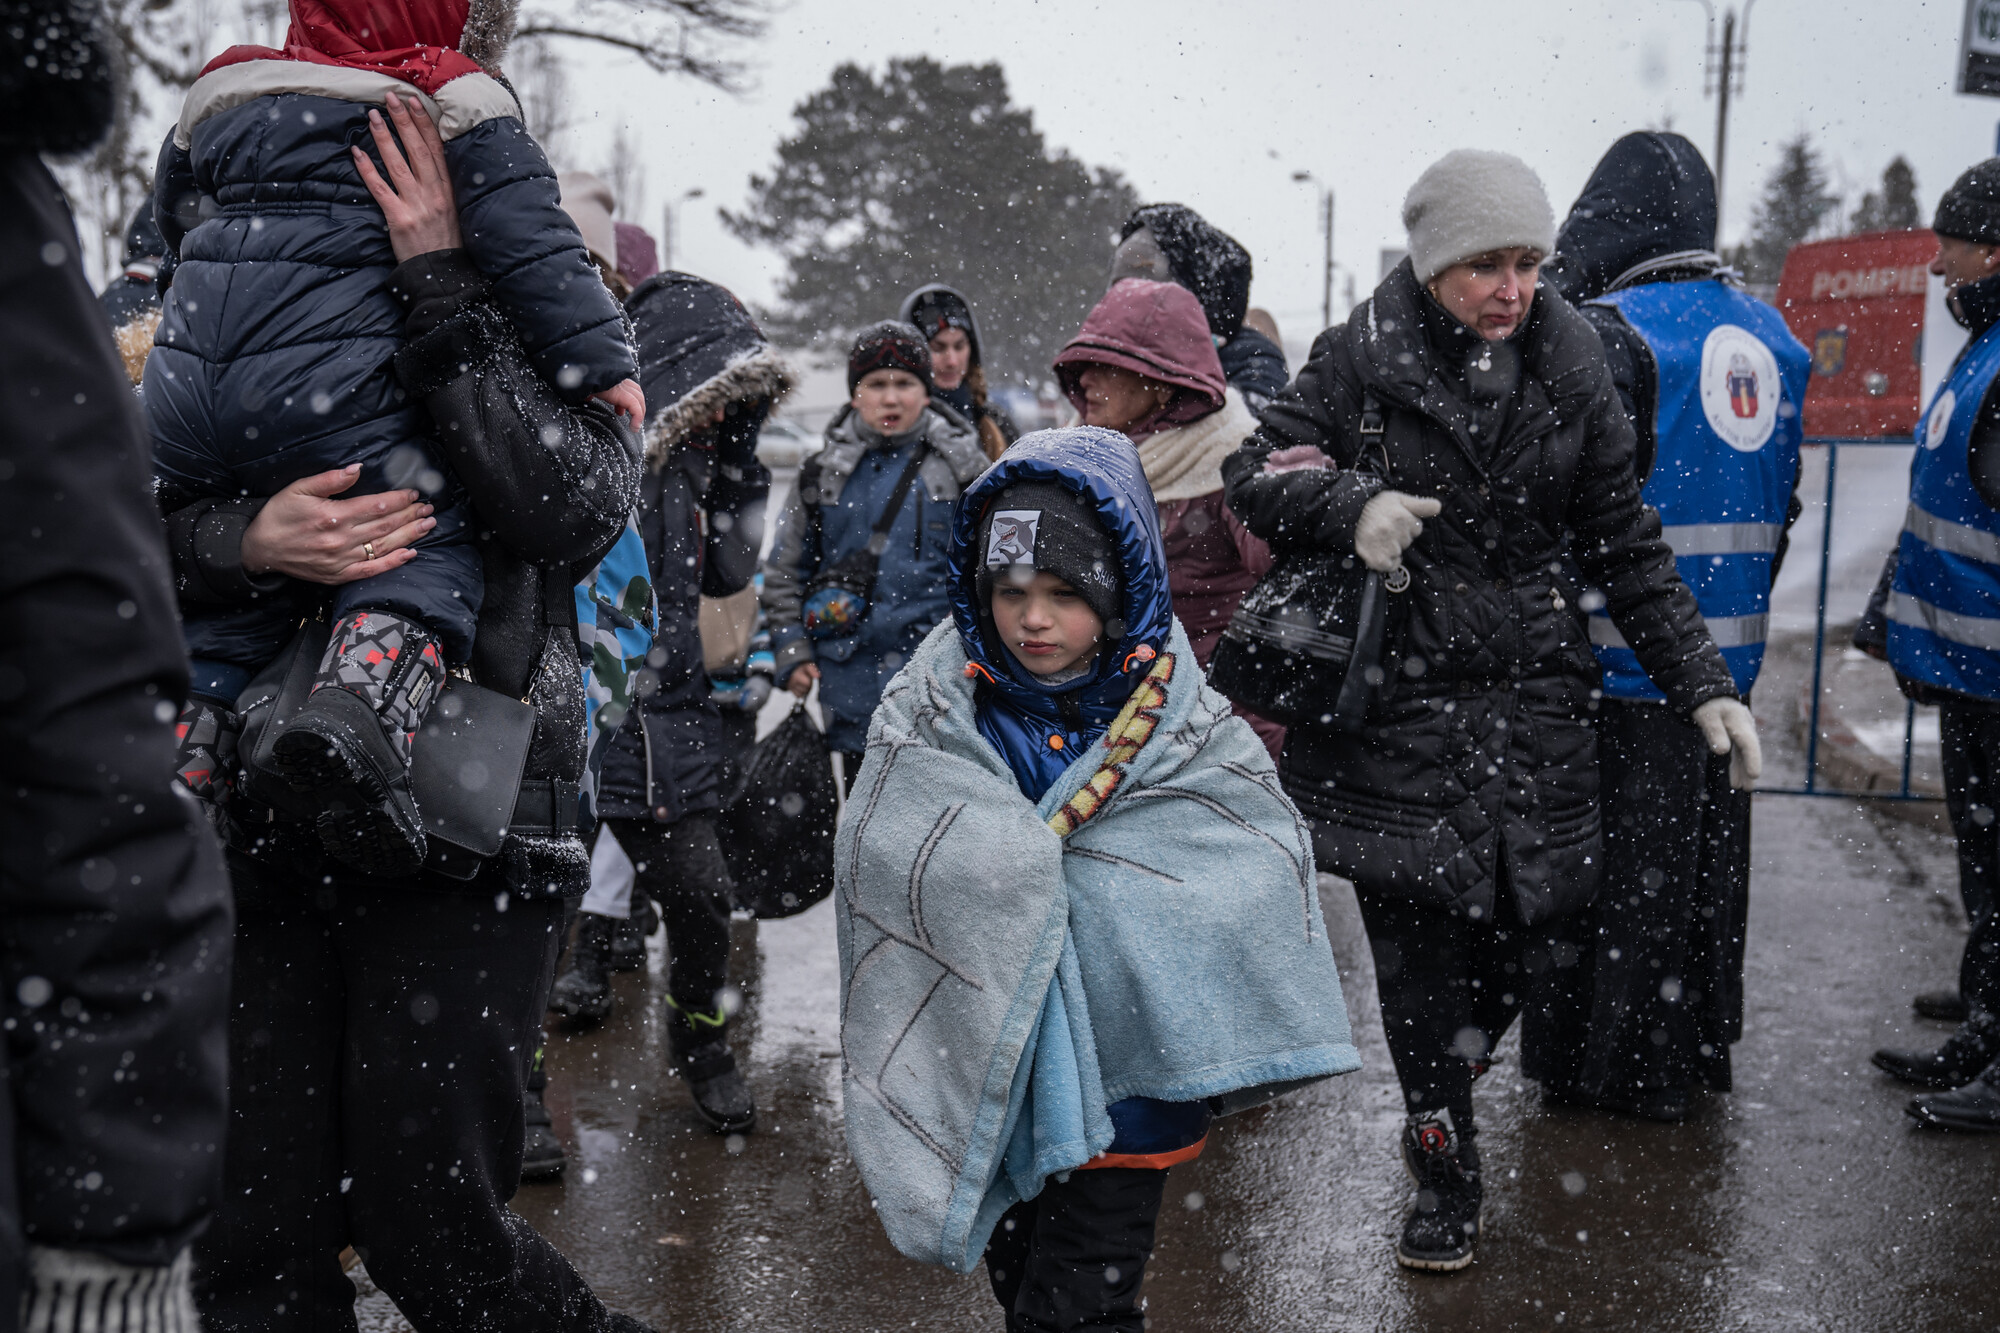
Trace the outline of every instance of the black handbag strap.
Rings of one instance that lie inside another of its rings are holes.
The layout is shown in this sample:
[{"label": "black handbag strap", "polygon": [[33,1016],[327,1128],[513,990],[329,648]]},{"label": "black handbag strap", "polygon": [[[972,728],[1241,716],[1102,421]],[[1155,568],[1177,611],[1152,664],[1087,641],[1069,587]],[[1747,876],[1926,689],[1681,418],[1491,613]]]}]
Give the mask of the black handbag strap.
[{"label": "black handbag strap", "polygon": [[927,452],[927,442],[920,440],[897,480],[881,515],[873,526],[867,545],[871,553],[879,556],[886,547],[889,533],[916,479]]},{"label": "black handbag strap", "polygon": [[[872,527],[866,547],[870,554],[878,556],[886,548],[888,535],[919,472],[929,448],[927,440],[920,439],[911,457],[899,476],[882,513]],[[816,538],[822,534],[822,501],[819,496],[817,459],[812,459],[805,465],[814,469],[811,479],[813,495],[810,505],[811,524]],[[802,468],[801,476],[802,490],[806,478]],[[814,545],[823,545],[823,541],[816,540]]]},{"label": "black handbag strap", "polygon": [[1359,426],[1361,448],[1357,461],[1366,460],[1369,449],[1372,445],[1379,455],[1381,463],[1381,477],[1385,483],[1393,483],[1393,478],[1386,446],[1386,419],[1379,402],[1372,392],[1364,391]]}]

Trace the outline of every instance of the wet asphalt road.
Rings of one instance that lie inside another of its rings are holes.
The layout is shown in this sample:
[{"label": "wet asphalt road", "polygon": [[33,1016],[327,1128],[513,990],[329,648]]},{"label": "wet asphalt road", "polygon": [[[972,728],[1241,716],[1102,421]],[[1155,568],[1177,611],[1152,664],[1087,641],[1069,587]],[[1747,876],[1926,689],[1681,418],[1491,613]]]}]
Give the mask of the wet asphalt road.
[{"label": "wet asphalt road", "polygon": [[[1909,1017],[1908,996],[1952,978],[1963,935],[1950,844],[1932,831],[1836,802],[1762,796],[1757,803],[1745,1040],[1736,1048],[1737,1092],[1707,1101],[1690,1123],[1675,1128],[1543,1107],[1519,1074],[1512,1035],[1479,1092],[1488,1191],[1478,1263],[1456,1276],[1406,1274],[1390,1255],[1409,1191],[1395,1151],[1399,1098],[1381,1035],[1370,964],[1350,890],[1329,877],[1321,888],[1365,1068],[1219,1126],[1201,1160],[1174,1170],[1146,1292],[1151,1329],[1177,1331],[1344,1329],[1978,1330],[2000,1328],[2000,1139],[1918,1131],[1900,1110],[1910,1094],[1869,1068],[1866,1055],[1880,1043],[1936,1044],[1947,1030]],[[1000,1329],[983,1275],[958,1276],[905,1261],[887,1245],[844,1150],[840,1117],[836,963],[829,903],[789,922],[737,925],[734,969],[747,999],[737,1038],[763,1117],[755,1135],[729,1143],[699,1127],[683,1086],[665,1075],[659,942],[648,973],[618,977],[616,1015],[599,1031],[553,1036],[549,1104],[574,1160],[563,1184],[524,1187],[514,1206],[572,1257],[608,1302],[670,1330]],[[1787,766],[1783,741],[1765,721],[1776,770]]]}]

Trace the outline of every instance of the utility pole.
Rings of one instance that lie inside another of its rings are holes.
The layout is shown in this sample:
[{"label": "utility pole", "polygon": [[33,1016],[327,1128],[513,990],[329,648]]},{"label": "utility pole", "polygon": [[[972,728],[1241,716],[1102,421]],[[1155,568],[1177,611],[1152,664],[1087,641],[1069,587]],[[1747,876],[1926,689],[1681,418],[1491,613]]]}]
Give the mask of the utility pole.
[{"label": "utility pole", "polygon": [[1335,197],[1332,187],[1320,181],[1309,170],[1295,170],[1291,177],[1296,182],[1318,185],[1322,193],[1320,215],[1324,249],[1322,295],[1322,329],[1331,327],[1331,310],[1334,267],[1333,248]]},{"label": "utility pole", "polygon": [[663,224],[661,266],[663,270],[671,270],[674,266],[677,224],[680,220],[680,215],[689,201],[703,197],[705,193],[704,188],[696,187],[684,192],[676,199],[666,204],[663,209]]},{"label": "utility pole", "polygon": [[1331,310],[1334,266],[1333,251],[1335,195],[1332,187],[1326,186],[1324,193],[1324,217],[1323,221],[1324,245],[1322,329],[1332,327]]},{"label": "utility pole", "polygon": [[1723,14],[1720,44],[1716,40],[1714,7],[1710,0],[1700,0],[1707,14],[1707,30],[1704,72],[1704,96],[1715,95],[1718,100],[1714,169],[1719,230],[1724,186],[1728,121],[1731,97],[1742,92],[1744,62],[1747,55],[1747,24],[1750,10],[1756,0],[1745,0],[1741,11],[1727,10]]}]

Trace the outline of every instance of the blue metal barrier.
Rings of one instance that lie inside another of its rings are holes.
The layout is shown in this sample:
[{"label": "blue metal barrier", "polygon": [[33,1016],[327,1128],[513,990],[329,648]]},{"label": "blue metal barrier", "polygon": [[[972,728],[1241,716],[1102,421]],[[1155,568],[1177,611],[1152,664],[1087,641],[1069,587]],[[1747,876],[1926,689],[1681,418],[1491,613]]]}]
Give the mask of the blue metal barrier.
[{"label": "blue metal barrier", "polygon": [[1823,694],[1823,677],[1832,544],[1834,506],[1840,451],[1850,447],[1912,446],[1915,442],[1911,436],[1887,437],[1807,437],[1803,442],[1807,447],[1824,446],[1828,451],[1816,602],[1811,700],[1808,712],[1804,786],[1800,787],[1758,787],[1757,794],[1847,798],[1883,801],[1927,801],[1939,798],[1911,790],[1915,704],[1905,699],[1900,788],[1895,791],[1829,789],[1819,785],[1817,767]]}]

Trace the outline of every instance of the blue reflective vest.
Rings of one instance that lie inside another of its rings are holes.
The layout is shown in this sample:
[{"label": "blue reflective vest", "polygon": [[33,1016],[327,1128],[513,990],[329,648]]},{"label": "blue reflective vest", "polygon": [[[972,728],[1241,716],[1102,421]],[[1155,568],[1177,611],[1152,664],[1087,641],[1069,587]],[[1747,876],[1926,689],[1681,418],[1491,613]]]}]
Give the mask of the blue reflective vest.
[{"label": "blue reflective vest", "polygon": [[[1729,666],[1740,693],[1748,694],[1760,670],[1768,631],[1771,567],[1798,474],[1803,402],[1810,374],[1811,354],[1791,333],[1776,309],[1718,280],[1645,284],[1607,295],[1597,303],[1615,307],[1650,348],[1658,367],[1655,458],[1642,495],[1658,512],[1681,577],[1693,593],[1715,642]],[[1604,674],[1604,693],[1617,699],[1665,700],[1602,607],[1589,618],[1590,637]]]},{"label": "blue reflective vest", "polygon": [[1982,501],[1969,475],[1969,443],[1986,394],[2000,370],[2000,326],[1993,327],[1966,349],[1919,422],[1905,527],[1900,539],[1897,570],[1887,606],[1887,645],[1891,663],[1902,676],[1978,698],[2000,700],[2000,513]]}]

